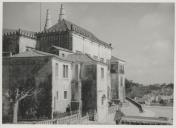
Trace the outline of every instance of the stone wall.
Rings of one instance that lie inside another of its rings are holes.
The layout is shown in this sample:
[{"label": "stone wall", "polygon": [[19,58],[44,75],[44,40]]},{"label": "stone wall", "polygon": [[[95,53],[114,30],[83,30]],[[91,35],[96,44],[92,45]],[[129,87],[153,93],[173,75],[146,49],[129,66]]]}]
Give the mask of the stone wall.
[{"label": "stone wall", "polygon": [[71,35],[69,31],[65,31],[61,32],[47,32],[39,33],[35,36],[37,36],[37,49],[43,51],[48,52],[50,47],[53,45],[64,48],[71,50],[72,50],[72,42],[71,44],[72,40]]}]

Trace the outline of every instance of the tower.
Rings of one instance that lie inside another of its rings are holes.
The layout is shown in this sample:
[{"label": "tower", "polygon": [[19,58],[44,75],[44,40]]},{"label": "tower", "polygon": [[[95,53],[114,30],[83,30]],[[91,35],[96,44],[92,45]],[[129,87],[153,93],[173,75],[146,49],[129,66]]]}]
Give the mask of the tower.
[{"label": "tower", "polygon": [[51,26],[51,21],[49,9],[47,9],[46,16],[46,20],[45,24],[44,29],[45,30],[49,29]]},{"label": "tower", "polygon": [[62,4],[61,4],[59,16],[59,18],[58,22],[60,22],[63,18],[63,14],[64,16],[63,12],[63,8]]}]

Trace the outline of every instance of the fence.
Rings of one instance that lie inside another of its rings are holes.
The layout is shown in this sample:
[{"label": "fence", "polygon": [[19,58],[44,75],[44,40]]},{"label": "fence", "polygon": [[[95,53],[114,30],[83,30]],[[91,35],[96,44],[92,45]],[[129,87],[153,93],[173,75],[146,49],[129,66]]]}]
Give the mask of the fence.
[{"label": "fence", "polygon": [[80,114],[76,114],[68,116],[61,118],[57,119],[47,120],[36,122],[38,124],[73,124],[84,123],[88,122],[89,118],[88,113],[86,116],[82,117],[81,118]]}]

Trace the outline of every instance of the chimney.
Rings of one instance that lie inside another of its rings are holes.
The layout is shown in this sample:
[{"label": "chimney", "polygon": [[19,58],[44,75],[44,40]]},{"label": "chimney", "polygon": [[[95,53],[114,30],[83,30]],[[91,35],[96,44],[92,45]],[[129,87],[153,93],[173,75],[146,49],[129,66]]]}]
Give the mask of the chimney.
[{"label": "chimney", "polygon": [[46,20],[45,24],[44,29],[45,30],[49,29],[51,26],[51,21],[49,9],[47,9],[46,16]]},{"label": "chimney", "polygon": [[62,4],[61,4],[59,16],[59,18],[58,22],[60,22],[63,18],[63,14],[64,16],[63,11],[63,9]]}]

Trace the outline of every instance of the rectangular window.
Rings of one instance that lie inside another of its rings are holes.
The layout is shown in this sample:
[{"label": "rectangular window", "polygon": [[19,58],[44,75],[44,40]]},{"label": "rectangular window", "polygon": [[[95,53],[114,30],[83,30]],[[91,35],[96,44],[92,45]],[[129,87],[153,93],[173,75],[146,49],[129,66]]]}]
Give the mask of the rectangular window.
[{"label": "rectangular window", "polygon": [[123,74],[124,72],[124,65],[120,65],[120,70],[119,68],[120,71],[119,72]]},{"label": "rectangular window", "polygon": [[101,78],[104,78],[104,68],[101,68]]},{"label": "rectangular window", "polygon": [[67,99],[67,91],[64,91],[64,99]]},{"label": "rectangular window", "polygon": [[121,76],[120,81],[121,86],[123,86],[123,76],[122,78]]},{"label": "rectangular window", "polygon": [[68,78],[68,65],[63,65],[63,76],[64,78]]},{"label": "rectangular window", "polygon": [[124,64],[123,66],[123,74],[124,72]]},{"label": "rectangular window", "polygon": [[106,63],[108,66],[108,70],[110,70],[111,64],[109,59],[106,59]]},{"label": "rectangular window", "polygon": [[75,66],[75,79],[78,80],[79,76],[79,68],[77,63]]},{"label": "rectangular window", "polygon": [[58,63],[56,63],[55,66],[55,76],[58,77]]},{"label": "rectangular window", "polygon": [[54,111],[56,108],[56,97],[54,95]]},{"label": "rectangular window", "polygon": [[57,101],[59,97],[58,91],[56,93]]}]

